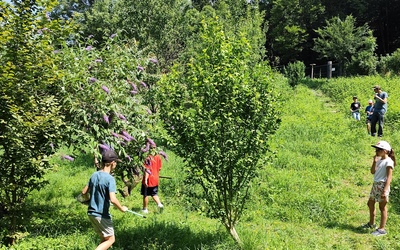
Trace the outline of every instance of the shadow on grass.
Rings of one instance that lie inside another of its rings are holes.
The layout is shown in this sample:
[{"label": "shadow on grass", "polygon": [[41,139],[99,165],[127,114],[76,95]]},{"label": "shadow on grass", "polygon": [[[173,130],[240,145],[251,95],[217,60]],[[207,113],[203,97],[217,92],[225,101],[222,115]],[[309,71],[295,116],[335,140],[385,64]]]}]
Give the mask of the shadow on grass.
[{"label": "shadow on grass", "polygon": [[333,223],[327,223],[324,225],[326,228],[330,228],[335,229],[333,228],[349,231],[351,231],[358,234],[368,234],[372,232],[370,230],[362,229],[360,225],[356,227],[356,226],[349,224],[340,223],[336,222],[331,222]]},{"label": "shadow on grass", "polygon": [[119,233],[117,228],[116,242],[113,246],[113,248],[128,250],[141,249],[213,249],[217,245],[224,245],[222,249],[238,249],[233,242],[227,246],[226,246],[228,235],[224,232],[213,233],[204,231],[197,233],[192,231],[188,225],[179,225],[174,222],[154,222],[149,225],[134,227],[130,230],[119,231]]}]

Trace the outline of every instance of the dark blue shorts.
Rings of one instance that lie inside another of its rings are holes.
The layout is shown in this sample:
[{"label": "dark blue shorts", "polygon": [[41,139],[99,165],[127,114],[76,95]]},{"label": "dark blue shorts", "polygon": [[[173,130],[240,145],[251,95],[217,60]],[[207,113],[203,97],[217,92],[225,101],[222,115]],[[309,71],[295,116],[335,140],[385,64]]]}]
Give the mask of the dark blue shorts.
[{"label": "dark blue shorts", "polygon": [[152,187],[147,187],[146,189],[145,185],[142,184],[141,189],[141,195],[146,196],[157,196],[158,194],[158,186]]}]

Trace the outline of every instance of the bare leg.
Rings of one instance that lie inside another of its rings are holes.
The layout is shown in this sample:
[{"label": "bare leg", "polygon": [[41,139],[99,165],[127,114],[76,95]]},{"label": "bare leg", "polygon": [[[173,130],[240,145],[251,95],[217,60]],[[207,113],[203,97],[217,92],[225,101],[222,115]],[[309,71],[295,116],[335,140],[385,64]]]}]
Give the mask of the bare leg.
[{"label": "bare leg", "polygon": [[153,200],[157,203],[157,205],[161,204],[161,202],[158,195],[154,195],[153,197],[152,195]]},{"label": "bare leg", "polygon": [[143,196],[143,209],[147,209],[148,203],[148,196]]},{"label": "bare leg", "polygon": [[101,239],[102,243],[98,245],[98,247],[94,250],[106,250],[110,248],[111,246],[115,241],[115,236],[113,235],[114,236],[105,237],[101,237]]},{"label": "bare leg", "polygon": [[387,221],[388,215],[386,203],[387,204],[386,198],[385,201],[380,202],[379,204],[379,208],[381,212],[381,219],[379,228],[382,229],[384,229]]},{"label": "bare leg", "polygon": [[367,203],[368,207],[369,207],[370,219],[369,223],[370,225],[374,225],[375,221],[375,213],[376,215],[375,208],[375,201],[370,199],[369,199]]}]

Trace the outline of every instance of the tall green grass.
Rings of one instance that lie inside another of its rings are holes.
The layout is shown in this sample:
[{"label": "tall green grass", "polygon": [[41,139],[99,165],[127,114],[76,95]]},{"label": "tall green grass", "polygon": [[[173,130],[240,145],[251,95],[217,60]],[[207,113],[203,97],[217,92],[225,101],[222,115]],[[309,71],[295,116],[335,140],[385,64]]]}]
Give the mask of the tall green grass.
[{"label": "tall green grass", "polygon": [[[259,175],[252,183],[250,198],[243,216],[237,227],[245,249],[399,249],[400,197],[400,185],[396,167],[394,173],[387,228],[389,235],[376,239],[368,233],[359,230],[358,226],[368,221],[367,201],[372,179],[369,170],[374,150],[369,146],[378,140],[367,135],[364,121],[354,121],[347,112],[353,95],[358,95],[361,101],[368,98],[371,85],[379,84],[389,92],[391,113],[397,112],[395,107],[397,86],[393,86],[395,79],[363,78],[336,79],[325,81],[304,82],[292,90],[286,86],[280,86],[285,101],[282,110],[282,124],[270,141],[271,153]],[[146,219],[112,210],[116,233],[116,241],[112,249],[239,249],[218,221],[204,217],[195,206],[189,204],[186,198],[183,171],[184,165],[183,160],[175,156],[173,152],[167,151],[170,160],[164,163],[161,175],[168,176],[173,179],[161,179],[160,196],[166,207],[163,214],[158,213],[154,202],[150,202],[150,214]],[[26,220],[26,232],[12,249],[94,249],[98,243],[98,239],[87,219],[85,206],[77,202],[74,198],[86,183],[94,169],[91,157],[72,152],[76,158],[74,162],[60,161],[60,155],[70,153],[73,149],[63,148],[53,159],[53,170],[46,175],[50,184],[30,197],[27,208],[31,215]],[[118,196],[123,204],[135,211],[141,210],[142,202],[138,186],[126,200]],[[393,126],[394,121],[388,121],[384,139],[389,141],[394,149],[400,148],[400,135]],[[377,210],[377,221],[381,217]]]}]

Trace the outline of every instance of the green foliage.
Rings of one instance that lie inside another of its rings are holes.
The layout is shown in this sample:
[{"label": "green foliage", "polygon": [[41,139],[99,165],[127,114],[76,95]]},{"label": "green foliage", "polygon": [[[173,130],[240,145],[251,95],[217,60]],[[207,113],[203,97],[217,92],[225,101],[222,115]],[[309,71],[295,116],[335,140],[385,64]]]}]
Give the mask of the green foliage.
[{"label": "green foliage", "polygon": [[267,44],[271,48],[267,49],[271,62],[277,62],[280,64],[285,64],[298,58],[299,54],[307,47],[306,43],[309,38],[311,31],[319,22],[318,22],[321,16],[324,12],[324,6],[322,5],[320,0],[304,1],[301,2],[292,0],[275,0],[267,3],[271,6],[268,12],[268,27]]},{"label": "green foliage", "polygon": [[299,82],[305,78],[305,66],[303,62],[302,62],[296,61],[298,62],[290,63],[285,67],[284,68],[284,74],[289,80],[289,85],[293,87],[295,86],[300,83]]},{"label": "green foliage", "polygon": [[372,32],[366,24],[356,28],[355,18],[351,15],[346,17],[346,19],[342,21],[339,17],[335,17],[327,21],[325,28],[318,28],[316,31],[319,36],[318,38],[314,39],[315,44],[313,50],[320,54],[320,58],[324,58],[337,61],[345,67],[344,74],[347,69],[349,74],[370,74],[375,72],[377,58],[373,55],[376,48],[376,40],[373,36]]},{"label": "green foliage", "polygon": [[378,64],[378,70],[380,74],[385,75],[400,75],[400,48],[393,53],[389,55],[381,57]]},{"label": "green foliage", "polygon": [[62,24],[49,18],[48,13],[56,3],[55,1],[13,1],[12,5],[1,1],[0,6],[2,13],[0,20],[0,48],[0,62],[2,66],[0,70],[0,89],[1,93],[0,100],[0,161],[2,172],[0,176],[0,216],[5,226],[6,231],[2,231],[11,244],[18,235],[18,231],[25,215],[21,213],[26,198],[33,190],[42,188],[46,182],[43,177],[48,168],[47,159],[51,152],[50,142],[60,137],[60,130],[64,123],[60,110],[59,100],[54,94],[54,89],[62,77],[57,67],[57,59],[54,53],[55,47],[70,29],[67,23]]},{"label": "green foliage", "polygon": [[210,215],[219,219],[235,239],[239,241],[234,228],[240,218],[248,196],[249,184],[256,174],[260,160],[268,149],[266,141],[277,127],[279,122],[272,104],[276,101],[273,96],[269,85],[273,78],[271,69],[253,60],[252,48],[245,36],[240,34],[235,38],[227,37],[223,31],[221,22],[216,18],[207,18],[203,20],[198,42],[191,53],[193,57],[188,61],[174,68],[173,72],[161,80],[160,85],[162,105],[161,114],[166,124],[168,130],[177,142],[176,150],[180,156],[185,158],[190,174],[188,181],[192,184],[199,185],[203,191],[196,194],[204,198],[208,205]]},{"label": "green foliage", "polygon": [[134,42],[118,42],[118,34],[113,34],[108,39],[104,47],[96,47],[95,41],[90,37],[81,41],[77,37],[75,46],[65,47],[58,52],[62,60],[61,66],[65,73],[61,86],[60,96],[63,100],[63,112],[65,113],[67,125],[64,137],[67,143],[95,155],[99,154],[98,147],[105,145],[115,149],[126,160],[118,169],[122,171],[141,166],[146,156],[153,150],[154,144],[155,128],[157,121],[156,107],[150,103],[151,99],[148,95],[158,79],[158,63],[156,58],[144,56]]}]

